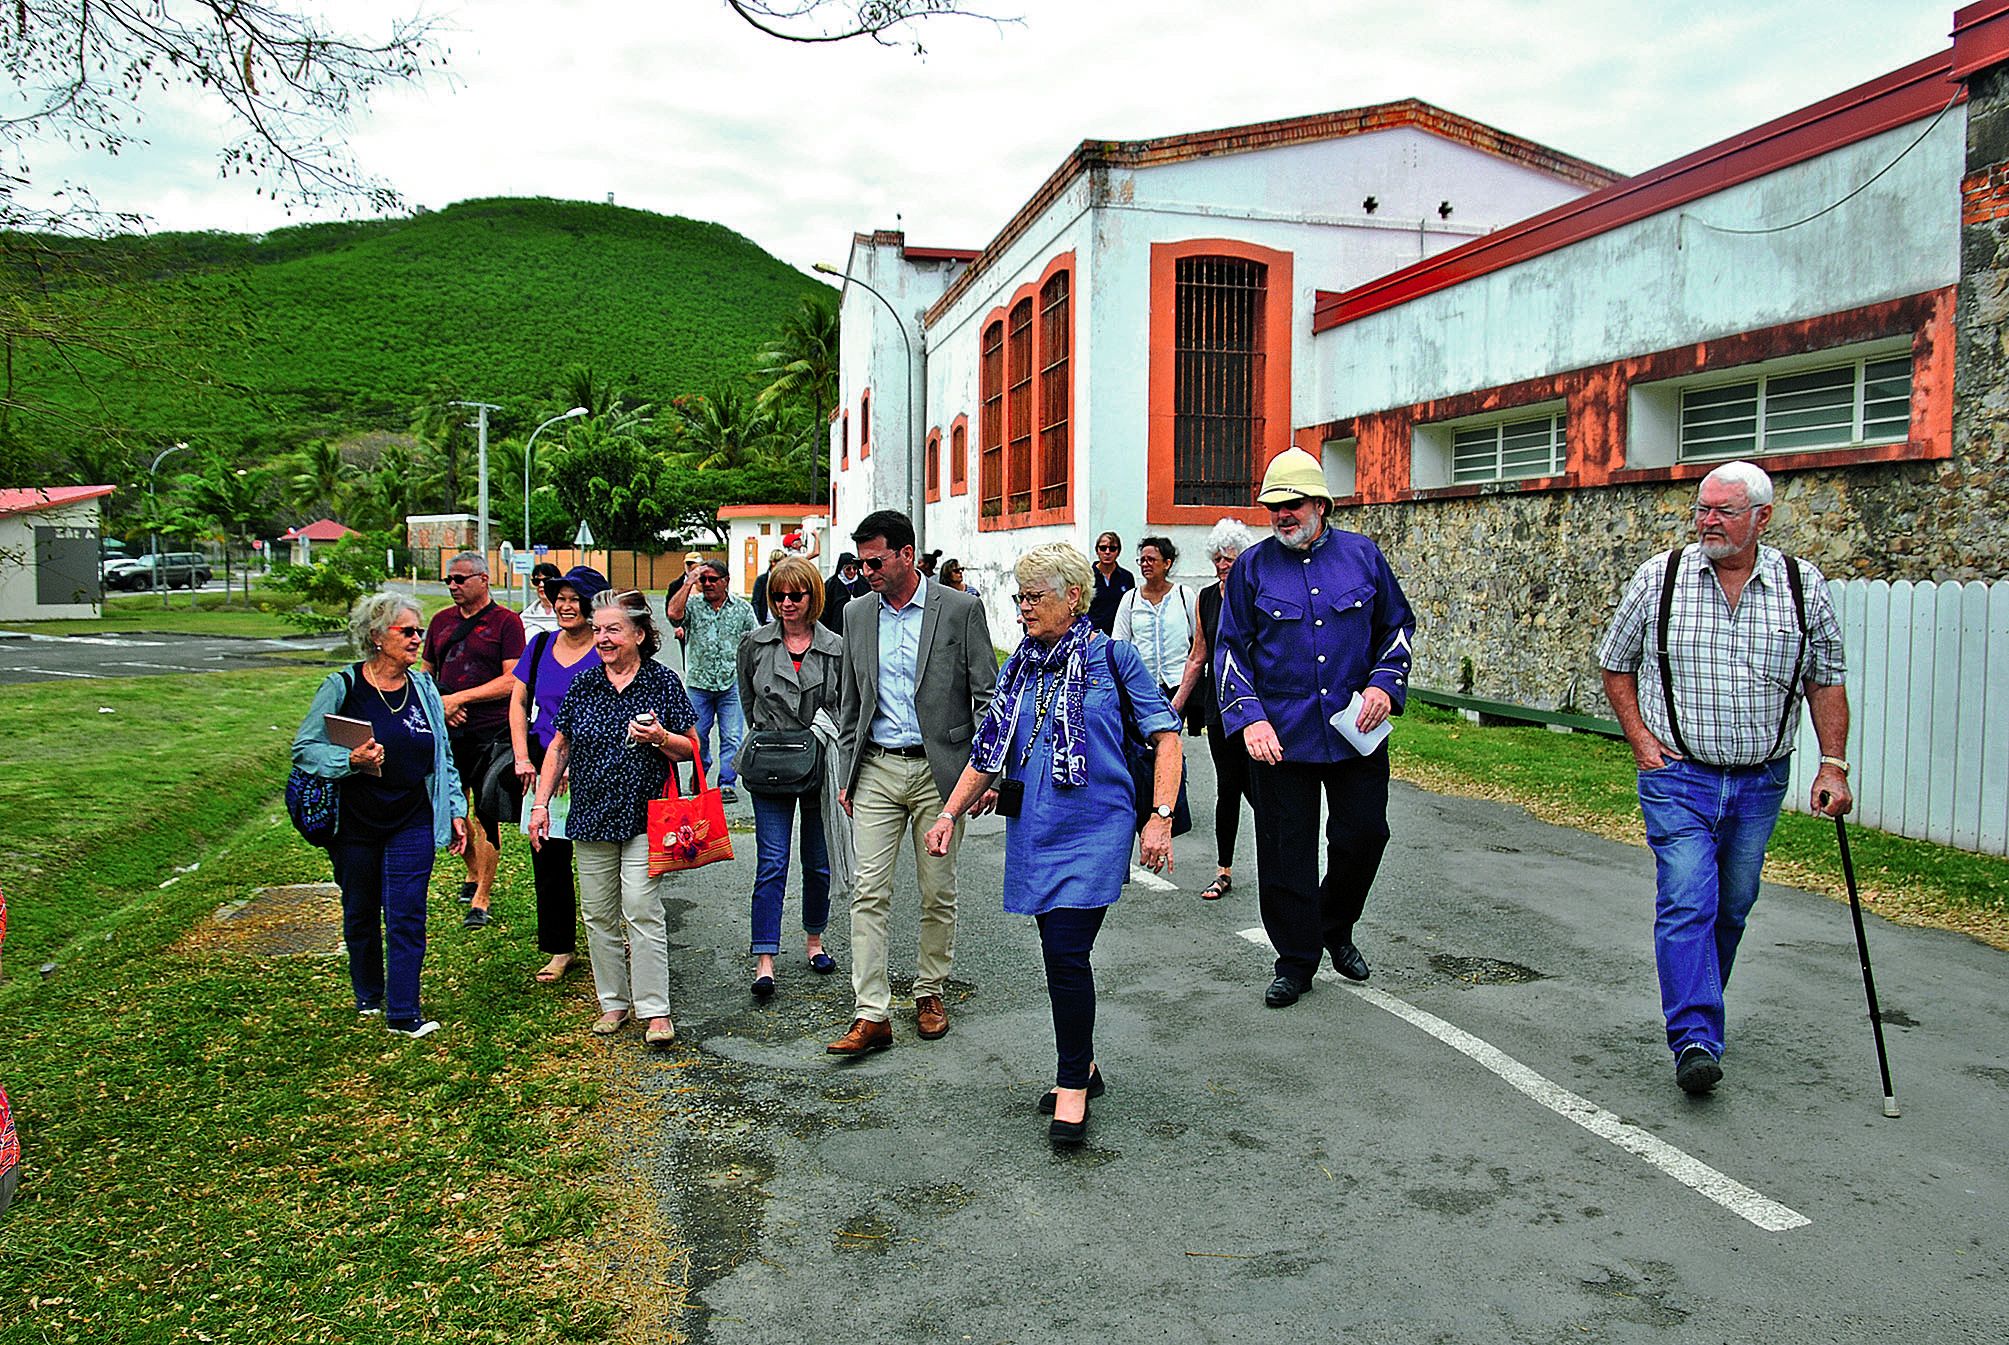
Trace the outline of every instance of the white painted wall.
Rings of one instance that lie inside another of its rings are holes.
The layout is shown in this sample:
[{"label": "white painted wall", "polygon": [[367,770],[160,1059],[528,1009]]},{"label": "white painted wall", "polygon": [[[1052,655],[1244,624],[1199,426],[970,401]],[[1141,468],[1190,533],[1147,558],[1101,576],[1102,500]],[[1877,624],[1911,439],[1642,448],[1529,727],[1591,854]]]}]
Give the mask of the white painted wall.
[{"label": "white painted wall", "polygon": [[[1298,383],[1312,398],[1297,400],[1296,424],[1307,425],[1397,407],[1850,309],[1950,285],[1958,281],[1959,189],[1964,163],[1964,108],[1955,108],[1910,152],[1898,158],[1928,124],[1916,122],[1706,198],[1326,332],[1312,339],[1314,365]],[[1854,198],[1810,223],[1778,232],[1738,236],[1704,226],[1762,230],[1802,219],[1845,197],[1887,166],[1890,170]]]},{"label": "white painted wall", "polygon": [[25,620],[71,618],[91,618],[98,615],[98,608],[90,602],[41,605],[37,601],[34,537],[37,527],[85,528],[98,533],[101,519],[100,502],[94,499],[31,513],[0,516],[0,620]]},{"label": "white painted wall", "polygon": [[[803,527],[806,515],[798,511],[729,519],[726,553],[729,563],[730,588],[744,598],[751,596],[752,581],[748,574],[748,559],[752,558],[754,577],[770,568],[768,558],[773,551],[782,548],[782,538]],[[829,554],[829,541],[824,519],[819,515],[810,531],[820,538],[823,551],[811,562],[827,573],[835,558]]]}]

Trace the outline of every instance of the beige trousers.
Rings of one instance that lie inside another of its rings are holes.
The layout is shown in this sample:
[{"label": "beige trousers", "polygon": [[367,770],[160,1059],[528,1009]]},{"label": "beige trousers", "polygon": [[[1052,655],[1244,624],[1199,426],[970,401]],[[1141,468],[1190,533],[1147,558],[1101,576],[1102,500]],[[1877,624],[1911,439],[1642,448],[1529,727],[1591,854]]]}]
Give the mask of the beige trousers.
[{"label": "beige trousers", "polygon": [[964,825],[958,819],[946,856],[928,856],[922,840],[944,806],[926,759],[895,756],[867,749],[852,797],[853,834],[856,853],[856,879],[851,905],[851,955],[857,1017],[881,1023],[890,1020],[891,991],[888,976],[888,930],[895,864],[903,838],[911,835],[920,889],[920,917],[914,997],[942,996],[953,961],[956,899],[956,861]]},{"label": "beige trousers", "polygon": [[630,1010],[641,1019],[669,1016],[667,922],[657,880],[647,875],[648,847],[646,834],[621,842],[574,841],[581,911],[587,932],[588,952],[602,1012]]}]

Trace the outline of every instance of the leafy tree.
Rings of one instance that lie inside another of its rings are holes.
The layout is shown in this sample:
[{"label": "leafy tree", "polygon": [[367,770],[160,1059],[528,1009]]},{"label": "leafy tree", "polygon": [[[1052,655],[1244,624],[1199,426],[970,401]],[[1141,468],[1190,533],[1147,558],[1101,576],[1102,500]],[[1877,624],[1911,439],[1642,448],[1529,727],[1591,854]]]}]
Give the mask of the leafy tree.
[{"label": "leafy tree", "polygon": [[679,478],[688,474],[687,469],[667,455],[632,436],[579,436],[548,456],[551,479],[561,505],[571,517],[588,521],[598,542],[609,547],[659,551],[663,545],[658,534],[672,523]]},{"label": "leafy tree", "polygon": [[756,360],[755,376],[764,382],[757,400],[764,409],[792,402],[808,406],[819,424],[826,423],[837,402],[839,374],[839,317],[834,305],[805,297],[794,314],[784,320],[777,336],[765,345]]},{"label": "leafy tree", "polygon": [[[237,467],[224,453],[212,451],[200,462],[196,470],[178,477],[178,487],[188,512],[212,526],[222,541],[226,594],[230,587],[232,546],[247,545],[267,517],[269,471]],[[249,583],[247,574],[245,589],[248,601]]]},{"label": "leafy tree", "polygon": [[[447,387],[435,384],[418,410],[413,429],[422,440],[420,455],[414,464],[419,475],[414,489],[419,500],[443,512],[459,511],[478,489],[479,441],[475,409],[454,403],[469,399]],[[492,452],[498,425],[491,412],[490,431]]]},{"label": "leafy tree", "polygon": [[394,544],[394,537],[387,534],[347,536],[333,546],[316,552],[319,558],[314,564],[277,566],[272,574],[275,586],[297,597],[304,606],[278,613],[281,619],[304,630],[317,633],[339,630],[346,626],[347,614],[359,597],[382,587],[388,577],[383,560],[387,546]]},{"label": "leafy tree", "polygon": [[323,439],[309,443],[286,457],[279,466],[286,475],[286,496],[288,503],[304,513],[333,517],[340,513],[348,493],[358,474],[354,466],[347,462],[339,444]]}]

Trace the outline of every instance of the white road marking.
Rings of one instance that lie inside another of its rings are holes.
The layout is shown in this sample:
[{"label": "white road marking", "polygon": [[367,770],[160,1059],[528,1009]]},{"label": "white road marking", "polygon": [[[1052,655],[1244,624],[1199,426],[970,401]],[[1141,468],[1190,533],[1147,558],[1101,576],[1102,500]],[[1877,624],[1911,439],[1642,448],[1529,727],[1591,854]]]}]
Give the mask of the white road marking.
[{"label": "white road marking", "polygon": [[132,660],[114,660],[106,662],[103,666],[112,667],[117,666],[161,669],[182,672],[199,672],[205,669],[187,665],[161,663]]},{"label": "white road marking", "polygon": [[95,674],[56,670],[51,670],[20,667],[6,671],[42,676],[71,677],[92,680],[104,680]]},{"label": "white road marking", "polygon": [[1131,865],[1129,872],[1130,881],[1157,891],[1175,891],[1179,890],[1176,884],[1138,865]]},{"label": "white road marking", "polygon": [[[1811,1220],[1713,1168],[1640,1127],[1566,1089],[1483,1040],[1430,1013],[1388,993],[1346,980],[1328,968],[1319,970],[1317,979],[1338,985],[1362,999],[1412,1024],[1483,1066],[1529,1098],[1644,1161],[1740,1217],[1767,1231],[1782,1232],[1811,1224]],[[1242,937],[1259,946],[1271,947],[1264,929],[1253,928],[1240,931]]]},{"label": "white road marking", "polygon": [[26,637],[31,641],[64,643],[116,647],[148,648],[163,647],[167,641],[101,636],[97,637],[80,635],[56,636],[41,633],[29,632]]}]

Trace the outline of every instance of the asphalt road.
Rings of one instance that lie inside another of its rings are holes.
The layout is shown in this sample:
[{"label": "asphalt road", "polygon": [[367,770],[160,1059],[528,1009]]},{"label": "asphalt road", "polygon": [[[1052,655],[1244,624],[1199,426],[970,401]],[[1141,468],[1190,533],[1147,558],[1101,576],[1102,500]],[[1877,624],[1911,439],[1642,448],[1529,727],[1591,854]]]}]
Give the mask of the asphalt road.
[{"label": "asphalt road", "polygon": [[[1197,831],[1177,844],[1176,892],[1131,884],[1098,942],[1098,1055],[1109,1080],[1082,1153],[1055,1155],[1032,1108],[1053,1071],[1051,1027],[1032,923],[1000,913],[1001,822],[978,823],[962,853],[959,943],[947,1038],[919,1042],[908,1006],[896,1003],[894,1049],[850,1064],[822,1052],[850,1018],[848,975],[813,977],[787,932],[778,999],[756,1007],[745,948],[753,837],[738,837],[739,859],[669,881],[677,1050],[638,1069],[661,1124],[632,1154],[693,1256],[643,1273],[687,1278],[695,1308],[683,1325],[697,1342],[846,1341],[1758,1341],[1998,1342],[2008,1339],[2009,1031],[2001,954],[1959,936],[1870,923],[1903,1118],[1885,1120],[1846,907],[1803,891],[1766,889],[1732,983],[1727,1080],[1710,1099],[1678,1093],[1662,1041],[1650,944],[1651,866],[1647,852],[1534,822],[1518,809],[1396,788],[1392,843],[1359,937],[1375,968],[1368,997],[1326,980],[1293,1009],[1263,1007],[1270,955],[1242,932],[1258,925],[1246,826],[1235,893],[1215,904],[1195,896],[1212,874],[1210,765],[1191,753]],[[896,992],[912,973],[914,902],[909,862],[896,903]],[[499,900],[497,933],[532,960],[528,896]],[[848,974],[846,919],[838,913],[829,943]]]},{"label": "asphalt road", "polygon": [[314,649],[331,649],[341,641],[338,636],[267,639],[161,634],[53,636],[0,632],[0,684],[55,680],[83,680],[235,670],[279,664],[299,665],[278,655]]}]

